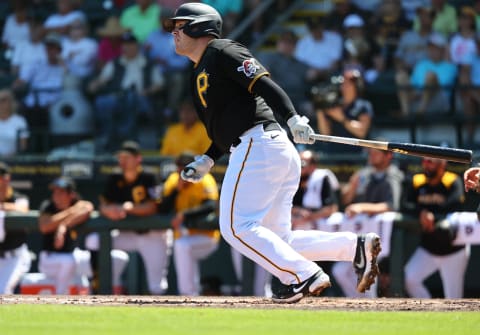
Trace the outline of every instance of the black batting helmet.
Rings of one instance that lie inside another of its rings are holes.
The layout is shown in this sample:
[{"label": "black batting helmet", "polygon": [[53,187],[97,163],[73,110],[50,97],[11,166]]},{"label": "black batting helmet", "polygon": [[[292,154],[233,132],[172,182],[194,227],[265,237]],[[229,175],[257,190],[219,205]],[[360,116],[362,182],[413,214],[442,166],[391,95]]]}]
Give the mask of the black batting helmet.
[{"label": "black batting helmet", "polygon": [[183,28],[183,32],[190,37],[194,38],[211,35],[217,38],[220,38],[222,27],[222,19],[217,10],[210,6],[202,3],[185,3],[178,7],[175,13],[174,17],[165,19],[162,23],[165,30],[169,32],[172,32],[175,26],[175,20],[185,20],[189,21]]}]

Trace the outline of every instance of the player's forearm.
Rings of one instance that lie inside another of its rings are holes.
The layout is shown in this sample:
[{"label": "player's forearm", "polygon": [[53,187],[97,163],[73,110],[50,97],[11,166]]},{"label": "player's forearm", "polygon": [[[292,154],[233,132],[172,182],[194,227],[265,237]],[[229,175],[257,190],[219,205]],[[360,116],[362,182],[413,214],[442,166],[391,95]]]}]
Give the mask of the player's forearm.
[{"label": "player's forearm", "polygon": [[43,233],[50,233],[55,231],[62,222],[65,222],[67,215],[65,212],[60,212],[58,213],[53,215],[47,214],[40,214],[38,221],[39,225],[39,230]]},{"label": "player's forearm", "polygon": [[338,205],[334,204],[330,205],[328,205],[321,208],[320,210],[312,212],[309,218],[312,221],[318,220],[319,219],[328,217],[334,213],[338,211]]},{"label": "player's forearm", "polygon": [[157,210],[157,204],[153,201],[149,201],[144,203],[139,204],[135,204],[130,208],[126,209],[124,208],[126,212],[128,215],[139,216],[147,216],[156,214]]},{"label": "player's forearm", "polygon": [[282,116],[286,120],[293,116],[297,114],[291,100],[283,89],[279,86],[267,76],[262,76],[264,77],[259,78],[253,87],[252,92],[262,97],[265,101],[271,108],[275,112]]}]

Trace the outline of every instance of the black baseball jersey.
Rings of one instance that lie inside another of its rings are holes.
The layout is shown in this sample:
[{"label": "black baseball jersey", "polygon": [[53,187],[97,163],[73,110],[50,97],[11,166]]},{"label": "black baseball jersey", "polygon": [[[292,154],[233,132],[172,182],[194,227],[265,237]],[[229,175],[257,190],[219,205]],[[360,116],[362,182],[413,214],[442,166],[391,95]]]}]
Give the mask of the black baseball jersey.
[{"label": "black baseball jersey", "polygon": [[[6,232],[6,234],[3,242],[0,242],[0,251],[5,251],[15,249],[19,247],[23,244],[26,243],[26,239],[27,235],[26,231],[9,231],[11,232]],[[20,198],[27,198],[26,196],[19,193],[10,188],[7,192],[7,196],[4,202],[13,203]]]},{"label": "black baseball jersey", "polygon": [[136,180],[130,183],[127,182],[122,174],[112,174],[107,181],[105,190],[102,196],[108,203],[123,203],[129,201],[138,204],[153,199],[152,195],[156,185],[156,180],[153,174],[142,171],[138,176]]},{"label": "black baseball jersey", "polygon": [[[412,181],[406,193],[406,202],[416,204],[416,215],[418,216],[421,210],[425,209],[434,213],[436,221],[442,219],[449,213],[461,210],[464,199],[463,183],[461,179],[457,174],[447,171],[443,176],[440,183],[436,185],[432,185],[428,184],[428,179],[424,173],[414,175]],[[431,233],[422,232],[420,245],[430,252],[437,255],[446,255],[464,248],[459,246],[452,246],[450,242],[445,240],[445,235],[439,229]]]},{"label": "black baseball jersey", "polygon": [[[60,249],[56,249],[54,246],[55,232],[48,233],[43,235],[43,246],[42,250],[54,252],[63,252],[68,253],[72,252],[78,245],[77,238],[78,240],[78,231],[74,228],[68,228],[65,237],[64,246]],[[42,214],[54,215],[55,214],[61,212],[61,210],[57,208],[51,199],[44,200],[40,206],[39,212]],[[78,200],[74,200],[71,205],[73,206]]]},{"label": "black baseball jersey", "polygon": [[194,67],[192,76],[193,98],[200,118],[203,122],[212,141],[212,145],[206,154],[215,159],[225,153],[240,135],[255,125],[262,123],[267,123],[276,121],[272,111],[263,98],[253,92],[253,86],[261,77],[270,75],[266,69],[255,59],[247,48],[237,42],[225,39],[215,39],[210,42],[201,59]]}]

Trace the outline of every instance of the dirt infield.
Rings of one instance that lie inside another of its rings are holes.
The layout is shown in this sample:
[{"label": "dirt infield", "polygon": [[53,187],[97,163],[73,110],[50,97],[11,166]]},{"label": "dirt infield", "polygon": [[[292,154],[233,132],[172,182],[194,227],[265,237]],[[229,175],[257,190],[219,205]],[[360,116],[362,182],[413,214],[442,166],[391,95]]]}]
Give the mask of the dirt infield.
[{"label": "dirt infield", "polygon": [[0,299],[0,305],[13,304],[54,304],[100,306],[113,306],[190,307],[240,308],[275,309],[273,308],[294,309],[324,310],[371,311],[480,311],[480,299],[457,299],[453,300],[441,299],[412,299],[402,298],[356,299],[323,297],[315,298],[306,298],[295,304],[274,304],[270,299],[254,297],[229,297],[225,296],[217,297],[149,296],[50,296],[12,295],[2,295]]}]

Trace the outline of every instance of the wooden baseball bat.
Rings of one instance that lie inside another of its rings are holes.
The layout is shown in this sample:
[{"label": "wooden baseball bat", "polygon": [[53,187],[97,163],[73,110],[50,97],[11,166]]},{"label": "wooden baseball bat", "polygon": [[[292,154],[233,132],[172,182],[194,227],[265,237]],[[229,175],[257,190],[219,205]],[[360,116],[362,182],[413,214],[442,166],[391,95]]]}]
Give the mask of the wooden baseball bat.
[{"label": "wooden baseball bat", "polygon": [[472,151],[463,149],[453,148],[449,148],[437,146],[419,144],[409,143],[402,143],[359,139],[346,137],[333,136],[317,134],[310,135],[310,137],[316,140],[327,142],[331,142],[370,148],[395,152],[407,155],[440,159],[462,163],[472,163]]}]

